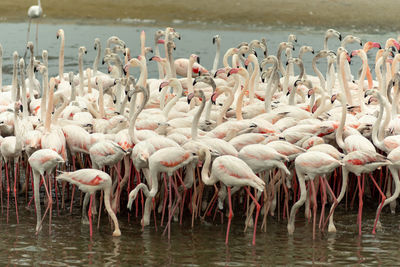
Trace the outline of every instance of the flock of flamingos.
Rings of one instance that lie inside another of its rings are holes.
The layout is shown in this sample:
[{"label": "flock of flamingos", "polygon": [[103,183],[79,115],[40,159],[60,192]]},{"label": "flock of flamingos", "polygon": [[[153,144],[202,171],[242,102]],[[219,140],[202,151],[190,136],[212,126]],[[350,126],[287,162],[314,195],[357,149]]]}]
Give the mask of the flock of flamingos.
[{"label": "flock of flamingos", "polygon": [[[14,52],[13,78],[11,85],[0,84],[0,144],[2,176],[0,180],[1,210],[6,204],[7,222],[9,218],[10,202],[14,201],[16,218],[18,223],[18,195],[25,193],[30,206],[33,200],[37,217],[36,232],[40,232],[46,214],[51,225],[53,207],[72,210],[77,193],[81,191],[82,223],[90,224],[90,236],[92,236],[92,217],[95,213],[100,218],[104,206],[113,223],[113,236],[121,236],[117,217],[122,205],[142,216],[141,227],[151,224],[164,226],[169,238],[172,223],[182,221],[184,212],[191,215],[192,225],[199,219],[204,220],[220,213],[228,218],[226,237],[227,244],[233,211],[246,214],[245,229],[253,228],[253,245],[258,227],[266,231],[267,216],[282,213],[288,220],[287,229],[290,236],[294,233],[295,216],[300,207],[305,206],[305,217],[313,220],[313,238],[317,222],[317,202],[321,205],[318,228],[322,231],[335,232],[334,211],[346,194],[352,203],[358,197],[358,228],[361,235],[363,199],[364,192],[377,204],[373,232],[382,227],[379,218],[382,208],[388,203],[393,214],[400,189],[398,171],[400,167],[400,118],[397,113],[400,93],[399,42],[389,38],[384,46],[374,42],[362,43],[360,39],[351,35],[343,37],[333,29],[327,30],[323,39],[324,49],[317,52],[309,46],[302,46],[298,52],[294,50],[295,35],[290,35],[287,42],[280,42],[277,55],[268,55],[266,39],[243,42],[225,51],[220,68],[220,37],[215,35],[216,56],[211,70],[201,66],[197,54],[174,60],[173,55],[180,34],[169,27],[155,33],[153,49],[145,46],[145,32],[140,34],[141,46],[140,56],[131,58],[129,49],[122,40],[115,36],[108,38],[103,54],[100,39],[95,40],[94,47],[98,52],[92,68],[82,69],[86,47],[79,47],[79,74],[64,73],[64,30],[58,30],[56,36],[60,39],[59,76],[48,76],[48,52],[43,50],[40,61],[35,58],[33,42],[27,44],[28,58],[26,62]],[[159,78],[148,78],[147,64],[158,64]],[[302,58],[305,53],[313,53],[312,72],[303,65]],[[362,67],[358,73],[350,73],[349,61],[361,59]],[[341,46],[332,50],[327,47],[329,38],[339,38]],[[45,191],[45,213],[41,213],[40,188]],[[348,52],[345,47],[350,43],[360,43],[360,49]],[[98,71],[99,62],[108,66],[108,74]],[[327,61],[323,70],[317,69],[317,61]],[[375,53],[375,62],[368,62],[367,53]],[[132,77],[133,67],[141,70],[138,77]],[[370,67],[373,63],[376,80],[373,80]]]}]

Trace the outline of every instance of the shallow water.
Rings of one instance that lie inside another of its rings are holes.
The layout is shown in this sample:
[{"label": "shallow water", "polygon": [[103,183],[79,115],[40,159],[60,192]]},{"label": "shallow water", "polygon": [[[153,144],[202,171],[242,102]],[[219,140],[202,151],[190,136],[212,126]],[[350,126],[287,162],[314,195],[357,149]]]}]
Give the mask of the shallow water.
[{"label": "shallow water", "polygon": [[[100,231],[95,229],[92,241],[89,237],[89,226],[81,224],[79,208],[75,207],[73,214],[63,211],[58,215],[54,205],[51,235],[49,234],[47,218],[40,234],[36,237],[35,230],[36,219],[33,207],[26,209],[27,203],[20,198],[19,208],[21,222],[17,225],[15,215],[12,207],[10,215],[11,220],[7,225],[4,210],[0,218],[0,265],[45,265],[60,266],[97,265],[114,266],[141,265],[219,265],[242,266],[279,265],[359,265],[392,265],[400,259],[398,253],[399,215],[388,214],[387,208],[382,216],[383,230],[375,236],[371,234],[375,209],[378,203],[368,203],[363,215],[363,235],[359,238],[356,224],[357,210],[345,210],[345,203],[339,206],[335,215],[337,234],[317,233],[316,240],[312,240],[312,224],[306,221],[302,209],[297,215],[295,235],[290,238],[287,233],[286,221],[269,218],[267,232],[258,231],[256,246],[251,246],[252,232],[243,233],[244,218],[241,212],[237,212],[231,228],[229,246],[225,245],[226,218],[222,225],[218,216],[214,223],[209,217],[204,224],[197,220],[194,228],[190,228],[190,217],[185,215],[183,226],[173,222],[170,242],[162,233],[163,228],[155,229],[153,219],[151,225],[141,231],[140,220],[132,215],[129,223],[127,213],[118,216],[121,225],[122,237],[113,239],[111,228],[105,215],[102,218]],[[39,31],[39,49],[48,49],[49,57],[50,75],[57,75],[59,42],[56,38],[56,31],[60,28],[64,28],[66,37],[65,60],[65,72],[71,71],[77,72],[77,54],[79,45],[89,48],[84,60],[84,68],[91,66],[96,53],[93,49],[94,38],[99,37],[104,45],[107,38],[115,34],[125,41],[135,55],[139,50],[139,34],[142,29],[147,33],[147,45],[151,46],[154,32],[157,28],[146,26],[141,27],[100,25],[54,24],[50,25],[42,24]],[[287,40],[288,33],[296,33],[298,40],[296,50],[302,45],[312,45],[316,51],[322,49],[323,31],[305,28],[253,30],[243,29],[239,31],[227,30],[213,30],[212,26],[191,28],[182,28],[178,25],[173,25],[182,36],[182,40],[177,42],[175,57],[187,57],[192,53],[199,54],[203,65],[209,68],[212,64],[215,49],[212,45],[212,38],[216,33],[222,37],[221,52],[244,41],[267,37],[269,53],[275,53],[279,42]],[[12,61],[11,54],[16,49],[21,56],[24,51],[27,25],[23,23],[2,23],[0,27],[1,36],[0,41],[4,50],[3,75],[3,84],[11,84]],[[377,41],[382,43],[389,37],[397,37],[392,33],[375,34],[356,32],[363,41]],[[308,73],[312,73],[311,66],[312,55],[305,55],[305,65]],[[149,62],[150,77],[156,77],[155,63]],[[354,59],[354,69],[361,65],[360,59]],[[332,40],[332,47],[338,47],[339,40]],[[349,45],[349,50],[358,49],[359,45]],[[343,36],[352,33],[343,31]],[[100,70],[106,72],[103,65]]]}]

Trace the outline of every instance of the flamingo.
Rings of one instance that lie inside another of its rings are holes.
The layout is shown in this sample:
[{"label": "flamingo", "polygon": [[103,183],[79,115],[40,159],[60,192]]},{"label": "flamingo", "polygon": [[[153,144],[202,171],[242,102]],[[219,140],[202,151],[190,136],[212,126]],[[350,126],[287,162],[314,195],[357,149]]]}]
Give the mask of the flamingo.
[{"label": "flamingo", "polygon": [[[38,50],[38,21],[40,17],[41,17],[43,13],[43,9],[42,9],[40,0],[38,0],[38,4],[37,5],[33,5],[29,7],[27,14],[29,18],[29,21],[27,33],[27,41],[25,42],[28,42],[29,38],[30,28],[32,19],[36,19],[36,39],[35,37],[36,43],[36,47]],[[25,60],[26,52],[26,51],[25,50],[24,58]]]},{"label": "flamingo", "polygon": [[112,183],[111,177],[106,173],[102,171],[94,169],[82,169],[72,172],[62,172],[55,178],[58,180],[66,181],[73,184],[78,186],[80,190],[86,193],[90,194],[90,201],[88,213],[90,225],[90,237],[92,237],[92,228],[91,209],[93,197],[94,193],[99,190],[104,190],[104,202],[106,209],[114,224],[114,230],[112,235],[116,237],[121,236],[121,232],[119,226],[117,218],[114,212],[111,207],[110,200],[111,189]]},{"label": "flamingo", "polygon": [[317,205],[314,185],[314,181],[315,177],[326,174],[330,173],[335,169],[343,164],[342,162],[325,153],[317,151],[311,151],[302,154],[297,157],[295,161],[296,175],[297,173],[301,193],[300,198],[292,207],[287,227],[289,235],[292,235],[294,231],[294,225],[296,212],[304,203],[306,199],[307,191],[305,181],[309,180],[310,181],[313,198],[314,208],[313,235],[313,239],[315,239],[316,206]]},{"label": "flamingo", "polygon": [[211,155],[209,150],[203,148],[198,152],[199,159],[204,161],[201,177],[202,181],[207,185],[213,185],[219,181],[223,183],[227,187],[229,204],[229,213],[227,230],[225,243],[228,244],[230,226],[232,217],[233,215],[231,199],[231,186],[233,191],[237,191],[242,185],[251,197],[256,205],[256,215],[254,231],[252,244],[255,245],[256,235],[257,221],[260,209],[260,206],[255,197],[250,192],[247,186],[250,186],[258,190],[257,198],[259,198],[264,189],[265,183],[262,179],[260,179],[244,161],[236,157],[228,155],[221,156],[214,160],[210,171]]},{"label": "flamingo", "polygon": [[[50,149],[41,149],[36,151],[29,157],[28,161],[33,171],[34,186],[35,206],[37,219],[36,230],[36,235],[41,229],[42,222],[47,212],[50,208],[50,218],[49,227],[51,227],[51,211],[52,201],[51,190],[49,193],[48,191],[45,179],[44,177],[44,173],[50,174],[53,170],[58,164],[64,163],[64,161],[60,155],[54,151]],[[40,186],[40,177],[42,177],[48,199],[48,204],[43,219],[41,217],[40,194],[39,188]],[[51,183],[51,181],[48,182]]]}]

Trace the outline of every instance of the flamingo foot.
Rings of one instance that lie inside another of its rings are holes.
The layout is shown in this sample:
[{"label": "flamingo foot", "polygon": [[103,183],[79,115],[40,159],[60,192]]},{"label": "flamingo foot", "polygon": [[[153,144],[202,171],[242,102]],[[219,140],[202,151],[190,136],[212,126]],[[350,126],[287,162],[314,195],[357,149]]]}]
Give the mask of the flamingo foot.
[{"label": "flamingo foot", "polygon": [[289,235],[293,235],[294,231],[295,227],[294,229],[294,225],[290,224],[288,224],[287,227],[288,233]]},{"label": "flamingo foot", "polygon": [[113,233],[112,236],[117,237],[121,236],[121,232],[120,229],[116,229]]},{"label": "flamingo foot", "polygon": [[328,227],[328,232],[331,233],[336,233],[336,231],[337,231],[335,226],[332,222],[332,224],[329,224]]}]

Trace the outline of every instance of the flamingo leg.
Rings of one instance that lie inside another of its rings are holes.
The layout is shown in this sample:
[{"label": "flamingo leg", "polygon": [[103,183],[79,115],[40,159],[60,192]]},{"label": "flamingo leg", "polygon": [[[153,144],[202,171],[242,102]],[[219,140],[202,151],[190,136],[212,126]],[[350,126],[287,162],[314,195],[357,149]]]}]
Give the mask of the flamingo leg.
[{"label": "flamingo leg", "polygon": [[90,238],[92,238],[92,231],[93,233],[92,228],[92,205],[93,195],[90,195],[90,199],[88,213],[89,220],[90,230]]},{"label": "flamingo leg", "polygon": [[16,211],[17,223],[18,225],[19,223],[18,209],[17,200],[17,188],[16,188],[18,176],[17,169],[18,171],[18,159],[15,159],[14,162],[15,166],[14,173],[14,195]]},{"label": "flamingo leg", "polygon": [[316,192],[315,188],[314,181],[312,178],[310,181],[312,194],[313,200],[313,240],[315,240],[315,236],[316,220],[317,201],[316,200]]},{"label": "flamingo leg", "polygon": [[228,224],[227,228],[225,244],[227,245],[228,244],[229,234],[230,227],[231,223],[231,220],[233,216],[232,206],[231,197],[231,187],[227,186],[228,192],[228,199],[229,209]]},{"label": "flamingo leg", "polygon": [[[48,197],[50,203],[50,196],[47,185],[45,179],[45,178],[46,177],[42,176],[41,175],[43,183],[45,187],[47,197]],[[50,206],[48,205],[42,218],[40,223],[39,227],[37,227],[39,230],[37,230],[36,235],[41,228],[41,226],[48,211]]]},{"label": "flamingo leg", "polygon": [[[254,228],[253,239],[252,244],[255,245],[256,236],[257,222],[261,206],[260,205],[254,196],[253,196],[248,188],[249,187],[245,187],[245,189],[250,197],[251,197],[253,201],[256,205],[256,216],[254,224]],[[259,196],[262,194],[259,194],[258,197],[259,199]]]},{"label": "flamingo leg", "polygon": [[324,221],[325,211],[325,207],[327,200],[327,195],[326,190],[325,179],[322,177],[320,177],[320,183],[322,195],[322,206],[321,211],[319,224],[319,228],[321,229],[323,221]]},{"label": "flamingo leg", "polygon": [[374,184],[377,188],[381,196],[382,197],[381,202],[378,208],[376,218],[374,222],[374,226],[373,229],[372,234],[376,234],[376,227],[380,213],[383,207],[384,203],[386,199],[386,198],[385,194],[384,194],[375,180],[372,175],[372,173],[370,173],[370,177],[372,180]]},{"label": "flamingo leg", "polygon": [[359,235],[361,235],[361,225],[362,215],[363,199],[362,201],[363,193],[361,183],[361,177],[359,176],[357,176],[357,180],[359,192],[359,208],[358,217],[359,231]]}]

